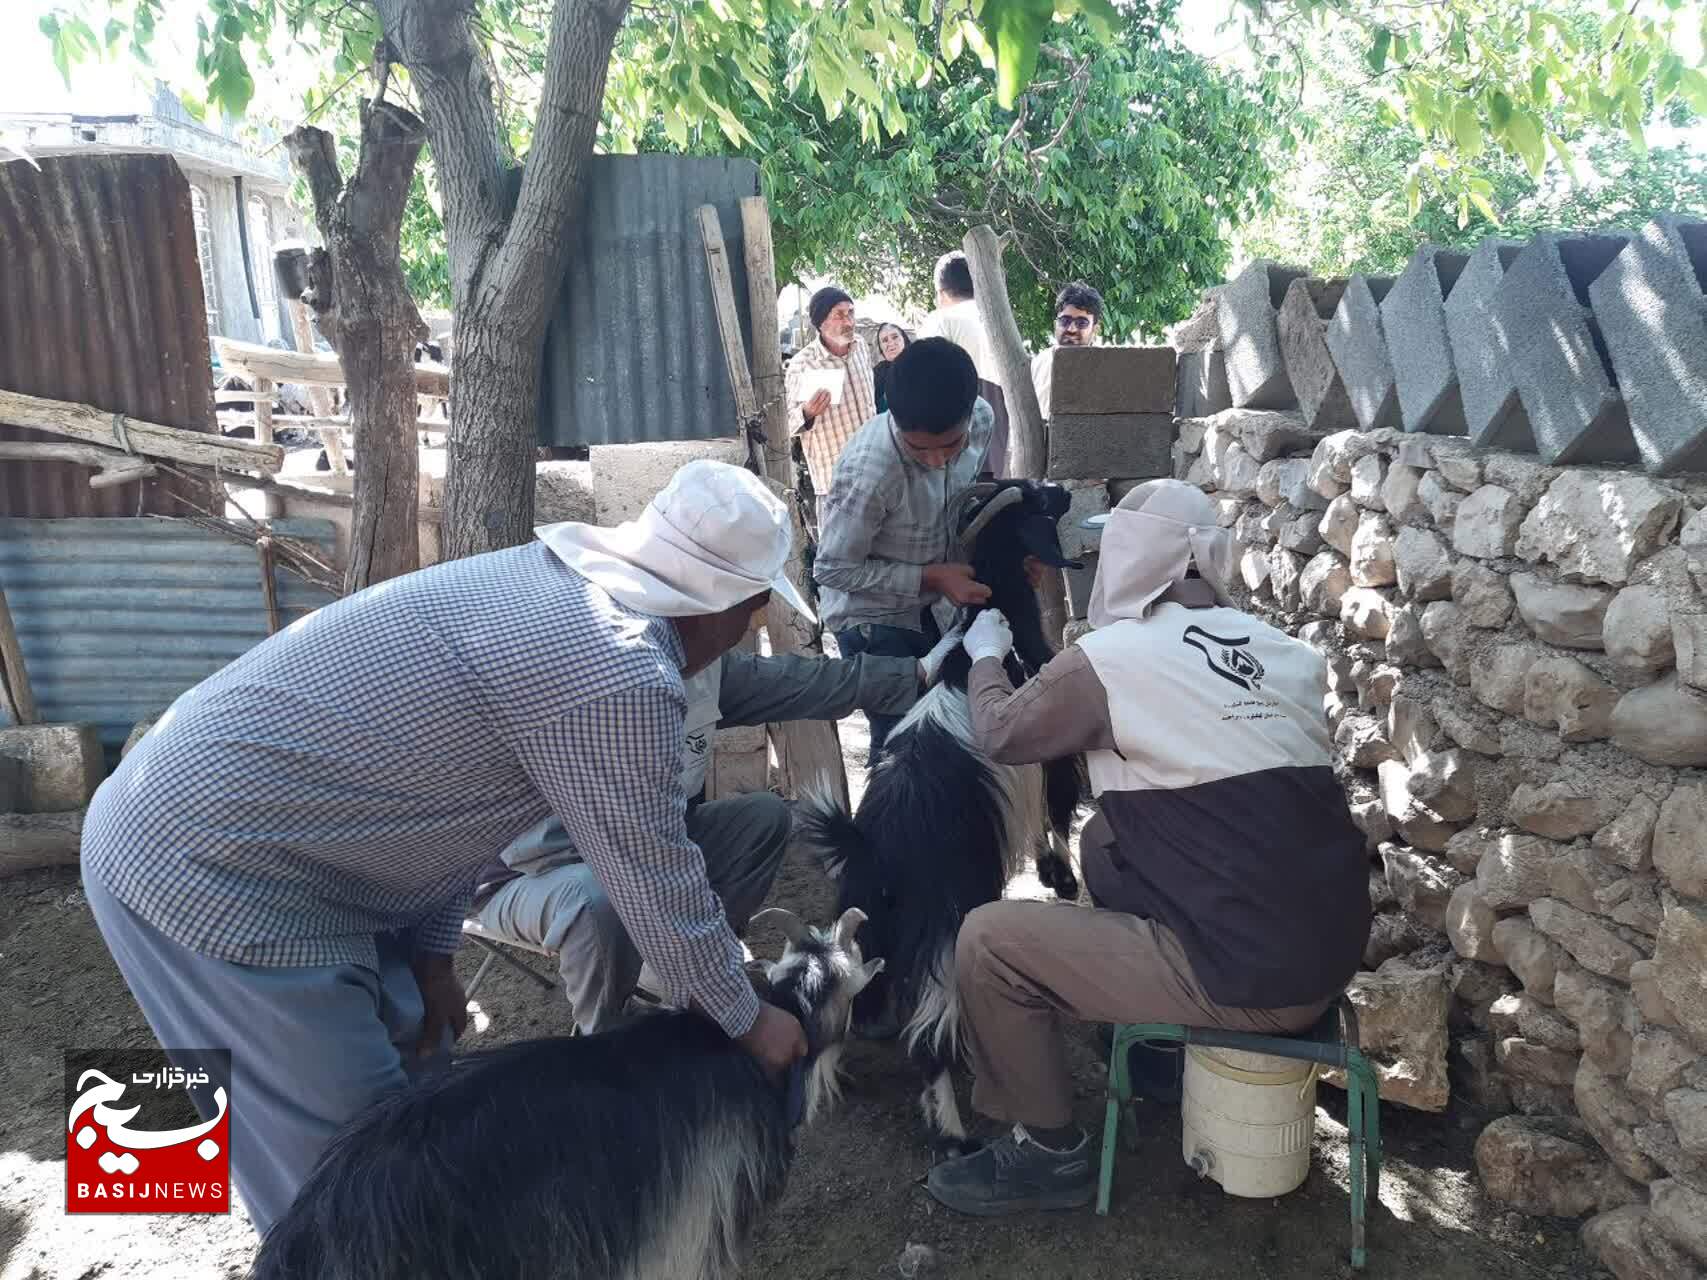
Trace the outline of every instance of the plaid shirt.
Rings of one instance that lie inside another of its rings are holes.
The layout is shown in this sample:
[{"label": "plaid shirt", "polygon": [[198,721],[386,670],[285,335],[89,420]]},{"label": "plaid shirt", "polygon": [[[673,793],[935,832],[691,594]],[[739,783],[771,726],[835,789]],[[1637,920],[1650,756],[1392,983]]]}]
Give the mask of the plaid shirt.
[{"label": "plaid shirt", "polygon": [[339,601],[290,626],[182,695],[98,791],[86,818],[82,867],[153,927],[201,955],[258,966],[377,965],[375,933],[414,929],[417,947],[445,953],[456,950],[479,868],[553,811],[599,878],[634,943],[682,1006],[692,998],[732,1036],[746,1032],[758,1014],[758,1004],[697,846],[687,836],[680,774],[685,706],[681,642],[672,622],[627,610],[536,543],[431,567]]},{"label": "plaid shirt", "polygon": [[920,630],[920,610],[931,602],[922,590],[922,568],[951,559],[948,513],[949,501],[980,473],[994,428],[994,415],[987,401],[976,399],[966,447],[946,468],[930,469],[912,460],[903,449],[888,413],[867,422],[844,449],[822,508],[820,545],[813,564],[814,578],[820,586],[824,623],[833,633],[865,623]]},{"label": "plaid shirt", "polygon": [[[839,357],[827,350],[820,337],[790,359],[785,378],[786,410],[789,434],[800,436],[815,494],[822,496],[830,488],[833,469],[846,444],[876,412],[874,374],[865,342],[857,336],[847,356]],[[803,407],[813,396],[803,387],[806,370],[844,370],[847,378],[840,404],[831,404],[813,423],[811,429],[802,431]]]}]

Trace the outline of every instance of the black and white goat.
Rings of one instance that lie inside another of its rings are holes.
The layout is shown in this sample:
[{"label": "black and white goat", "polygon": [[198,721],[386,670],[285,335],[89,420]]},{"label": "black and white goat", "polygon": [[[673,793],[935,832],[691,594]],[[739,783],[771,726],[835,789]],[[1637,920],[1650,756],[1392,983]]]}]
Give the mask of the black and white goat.
[{"label": "black and white goat", "polygon": [[555,1280],[559,1277],[608,1277],[612,1280],[723,1280],[735,1276],[756,1220],[783,1190],[796,1128],[836,1095],[836,1061],[849,1026],[853,999],[884,967],[883,959],[864,960],[855,936],[864,916],[848,910],[831,930],[812,929],[788,911],[772,908],[753,919],[776,924],[788,938],[784,954],[768,971],[760,996],[801,1018],[810,1053],[785,1084],[771,1083],[753,1059],[712,1023],[692,1013],[657,1013],[601,1035],[528,1041],[456,1059],[449,1069],[379,1102],[341,1130],[260,1250],[250,1280]]},{"label": "black and white goat", "polygon": [[[933,686],[891,733],[855,815],[824,795],[808,796],[797,814],[797,831],[839,885],[839,905],[867,915],[866,941],[887,960],[886,975],[860,998],[856,1011],[860,1023],[900,1028],[907,1051],[926,1076],[920,1102],[934,1143],[942,1154],[958,1154],[968,1147],[949,1071],[959,1057],[954,948],[961,923],[972,909],[1001,898],[1005,886],[1034,854],[1040,880],[1062,898],[1077,898],[1078,886],[1068,853],[1068,839],[1081,791],[1078,759],[1012,767],[990,760],[974,745],[966,687],[972,660],[957,646],[943,663]],[[1055,568],[1079,566],[1062,555],[1056,526],[1071,498],[1060,486],[1030,480],[974,484],[956,501],[953,523],[978,580],[992,589],[987,607],[1000,609],[1010,623],[1015,643],[1007,665],[1017,687],[1056,653],[1045,637],[1033,583],[1037,563]],[[963,624],[980,610],[964,611]]]}]

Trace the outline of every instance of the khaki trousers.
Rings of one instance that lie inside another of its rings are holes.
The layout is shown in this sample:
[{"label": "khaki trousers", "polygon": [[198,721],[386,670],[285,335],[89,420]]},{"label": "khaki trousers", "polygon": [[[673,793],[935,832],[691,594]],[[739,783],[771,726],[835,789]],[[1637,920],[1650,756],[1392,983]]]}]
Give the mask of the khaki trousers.
[{"label": "khaki trousers", "polygon": [[975,1076],[973,1107],[1000,1122],[1054,1129],[1072,1122],[1072,1086],[1062,1033],[1062,1019],[1118,1023],[1166,1022],[1260,1033],[1287,1033],[1311,1027],[1332,1000],[1292,1008],[1259,1010],[1220,1007],[1202,990],[1175,935],[1155,922],[1124,913],[1059,903],[1005,901],[982,906],[967,916],[958,938],[956,964],[961,1033]]}]

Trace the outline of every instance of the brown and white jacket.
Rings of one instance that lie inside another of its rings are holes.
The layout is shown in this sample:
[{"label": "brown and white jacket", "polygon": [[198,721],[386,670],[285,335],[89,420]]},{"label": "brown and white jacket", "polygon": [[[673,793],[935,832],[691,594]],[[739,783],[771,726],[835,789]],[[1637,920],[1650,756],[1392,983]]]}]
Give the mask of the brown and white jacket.
[{"label": "brown and white jacket", "polygon": [[1278,1008],[1309,1004],[1337,994],[1358,968],[1370,925],[1365,848],[1333,773],[1324,705],[1326,666],[1311,648],[1237,609],[1214,605],[1200,582],[1177,585],[1142,621],[1125,619],[1091,633],[1063,652],[1016,693],[996,660],[979,660],[972,669],[969,692],[976,744],[998,763],[1020,764],[1085,752],[1100,813],[1081,839],[1085,877],[1097,905],[1153,919],[1176,934],[1207,994],[1229,1008]]}]

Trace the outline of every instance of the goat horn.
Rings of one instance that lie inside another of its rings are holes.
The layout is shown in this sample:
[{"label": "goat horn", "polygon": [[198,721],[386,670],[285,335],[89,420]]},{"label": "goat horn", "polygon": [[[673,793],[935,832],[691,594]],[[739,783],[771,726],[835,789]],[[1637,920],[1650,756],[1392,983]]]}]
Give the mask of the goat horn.
[{"label": "goat horn", "polygon": [[837,946],[845,946],[850,942],[860,926],[867,921],[868,917],[860,908],[852,907],[845,911],[839,919],[834,929],[833,940]]},{"label": "goat horn", "polygon": [[969,484],[955,493],[949,502],[949,529],[958,528],[964,513],[976,502],[994,496],[1001,488],[996,482],[984,481]]},{"label": "goat horn", "polygon": [[792,912],[783,908],[773,907],[764,909],[753,916],[749,922],[749,927],[764,924],[771,924],[780,930],[791,943],[803,944],[809,941],[811,936],[808,928],[800,918]]},{"label": "goat horn", "polygon": [[978,536],[993,519],[1004,510],[1022,501],[1026,495],[1019,487],[1010,487],[995,495],[985,506],[960,535],[962,547],[969,550],[974,547]]}]

